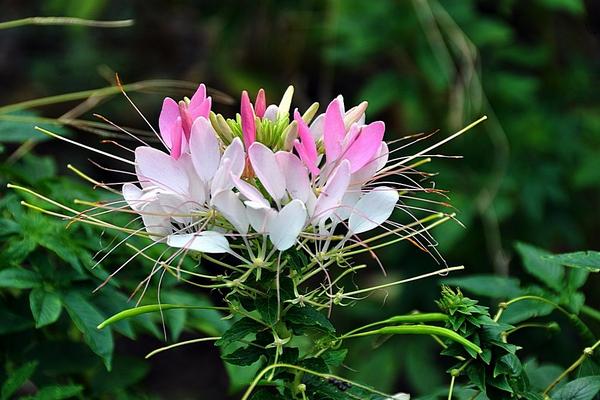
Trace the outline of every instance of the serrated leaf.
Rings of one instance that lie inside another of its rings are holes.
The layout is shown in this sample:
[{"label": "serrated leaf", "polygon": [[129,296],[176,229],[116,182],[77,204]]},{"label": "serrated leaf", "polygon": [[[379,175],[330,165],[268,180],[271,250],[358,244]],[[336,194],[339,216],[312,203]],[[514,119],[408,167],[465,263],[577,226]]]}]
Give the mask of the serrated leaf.
[{"label": "serrated leaf", "polygon": [[285,318],[290,322],[297,325],[318,327],[330,332],[335,332],[335,329],[331,323],[324,314],[321,313],[312,307],[308,306],[301,307],[299,306],[294,306],[286,313]]},{"label": "serrated leaf", "polygon": [[600,376],[589,376],[576,379],[566,384],[562,387],[554,391],[551,396],[552,400],[592,400],[600,390]]},{"label": "serrated leaf", "polygon": [[22,400],[59,400],[71,398],[78,395],[83,391],[83,387],[78,385],[58,386],[51,386],[45,387],[39,390],[34,396],[30,396],[22,398]]},{"label": "serrated leaf", "polygon": [[16,288],[21,289],[28,289],[40,286],[42,282],[40,276],[36,272],[22,268],[8,268],[0,271],[0,287]]},{"label": "serrated leaf", "polygon": [[533,300],[524,300],[512,304],[505,310],[500,319],[503,323],[514,324],[536,317],[548,315],[554,310],[553,306],[549,304]]},{"label": "serrated leaf", "polygon": [[255,300],[256,309],[260,314],[264,322],[271,326],[277,322],[278,318],[278,302],[276,296],[271,296],[266,298],[264,297],[260,297]]},{"label": "serrated leaf", "polygon": [[91,304],[84,298],[76,292],[69,292],[63,296],[62,299],[63,304],[77,328],[83,333],[86,342],[92,351],[102,358],[107,370],[110,370],[114,345],[112,334],[110,330],[102,330],[98,329],[98,325],[104,320],[104,316]]},{"label": "serrated leaf", "polygon": [[329,349],[320,356],[329,367],[336,367],[341,365],[345,359],[348,353],[348,349],[341,348],[343,349],[335,349],[337,350]]},{"label": "serrated leaf", "polygon": [[238,321],[233,324],[222,336],[219,340],[215,342],[215,346],[226,346],[244,338],[249,334],[256,333],[265,327],[258,322],[246,317],[244,317]]},{"label": "serrated leaf", "polygon": [[25,364],[9,375],[7,379],[2,386],[0,393],[0,400],[7,400],[32,376],[35,371],[37,367],[37,362],[30,362]]},{"label": "serrated leaf", "polygon": [[29,298],[30,306],[37,328],[53,323],[59,318],[62,308],[62,304],[59,296],[55,293],[47,291],[41,288],[34,288],[30,293]]},{"label": "serrated leaf", "polygon": [[579,252],[567,253],[565,254],[551,255],[544,257],[546,259],[552,262],[556,262],[562,265],[573,268],[579,268],[587,270],[587,271],[596,273],[600,272],[600,252],[596,251],[581,251]]},{"label": "serrated leaf", "polygon": [[240,348],[228,354],[222,356],[223,360],[231,364],[242,366],[248,366],[254,363],[259,360],[260,356],[263,355],[263,350],[257,347],[251,345],[249,346]]}]

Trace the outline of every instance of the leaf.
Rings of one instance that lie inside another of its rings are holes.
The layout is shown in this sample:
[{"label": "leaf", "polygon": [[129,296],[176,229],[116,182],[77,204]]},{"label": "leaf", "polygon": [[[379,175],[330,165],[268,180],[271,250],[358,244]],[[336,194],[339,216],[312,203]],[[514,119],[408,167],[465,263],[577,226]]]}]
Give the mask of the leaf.
[{"label": "leaf", "polygon": [[3,335],[9,333],[17,332],[29,329],[33,326],[31,319],[23,317],[20,313],[15,313],[8,309],[4,308],[2,304],[0,304],[0,335]]},{"label": "leaf", "polygon": [[589,376],[576,379],[566,384],[552,393],[551,400],[592,400],[600,390],[600,376]]},{"label": "leaf", "polygon": [[271,326],[275,324],[278,320],[278,304],[276,296],[271,296],[266,298],[262,297],[257,298],[255,302],[256,308],[260,314],[264,322]]},{"label": "leaf", "polygon": [[258,322],[246,317],[244,317],[238,321],[233,324],[222,336],[219,340],[215,342],[215,346],[226,346],[232,343],[242,339],[248,335],[252,333],[257,333],[265,327]]},{"label": "leaf", "polygon": [[554,309],[553,305],[533,300],[523,300],[510,305],[503,313],[500,320],[505,323],[514,324],[536,317],[543,316],[550,314]]},{"label": "leaf", "polygon": [[22,268],[8,268],[0,271],[0,287],[16,288],[21,289],[28,289],[40,286],[41,284],[41,280],[39,276],[36,272],[32,271]]},{"label": "leaf", "polygon": [[335,332],[335,329],[329,320],[321,313],[309,306],[299,307],[301,306],[294,306],[286,313],[285,318],[294,324],[304,326],[313,326],[321,328],[331,333]]},{"label": "leaf", "polygon": [[32,376],[35,371],[37,367],[37,362],[30,362],[25,364],[9,375],[7,379],[4,383],[1,389],[0,394],[0,400],[7,400]]},{"label": "leaf", "polygon": [[56,293],[48,292],[41,288],[35,288],[30,293],[29,298],[30,306],[37,328],[53,323],[58,319],[61,313],[62,307],[60,298]]},{"label": "leaf", "polygon": [[63,304],[77,328],[83,333],[86,342],[92,351],[102,358],[107,370],[111,369],[112,354],[114,346],[112,334],[111,330],[100,330],[96,328],[104,319],[97,309],[84,298],[76,292],[69,292],[62,297]]},{"label": "leaf", "polygon": [[509,277],[503,277],[492,275],[482,275],[471,275],[459,278],[448,278],[441,280],[444,284],[461,287],[460,288],[473,293],[479,296],[494,298],[511,298],[519,296],[523,292],[520,286],[520,282],[517,278]]},{"label": "leaf", "polygon": [[344,348],[335,350],[329,349],[320,356],[329,367],[336,367],[341,365],[345,359],[348,353],[348,349],[342,349]]},{"label": "leaf", "polygon": [[580,15],[585,12],[585,8],[584,4],[582,0],[538,0],[538,2],[542,4],[549,9],[554,10],[561,10],[569,12],[575,15]]},{"label": "leaf", "polygon": [[78,385],[58,386],[51,386],[45,387],[39,390],[36,395],[32,396],[25,397],[21,400],[58,400],[70,398],[79,395],[83,391],[83,387]]},{"label": "leaf", "polygon": [[526,271],[544,283],[549,287],[559,292],[563,289],[564,270],[560,263],[546,259],[546,256],[550,255],[550,253],[546,251],[521,242],[515,244],[515,246],[522,259],[523,265]]},{"label": "leaf", "polygon": [[263,352],[260,348],[251,345],[249,346],[240,348],[227,355],[223,355],[222,359],[228,363],[240,366],[249,366],[258,361]]},{"label": "leaf", "polygon": [[600,251],[581,251],[571,253],[552,255],[544,257],[552,262],[556,262],[568,267],[575,268],[580,268],[595,273],[600,272]]},{"label": "leaf", "polygon": [[6,142],[17,143],[32,139],[38,141],[46,140],[49,138],[32,128],[36,125],[40,126],[62,135],[68,135],[68,131],[59,123],[45,123],[38,117],[37,113],[30,111],[19,111],[8,114],[2,114],[0,117],[0,131],[2,131],[2,135],[0,135],[0,142]]}]

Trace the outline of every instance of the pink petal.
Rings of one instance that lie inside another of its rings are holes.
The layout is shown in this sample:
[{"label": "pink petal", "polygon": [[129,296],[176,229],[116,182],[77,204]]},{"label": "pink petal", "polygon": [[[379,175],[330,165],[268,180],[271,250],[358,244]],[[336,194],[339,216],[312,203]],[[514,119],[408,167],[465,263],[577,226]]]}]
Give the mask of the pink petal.
[{"label": "pink petal", "polygon": [[176,121],[179,116],[179,107],[177,103],[171,98],[168,97],[164,99],[162,107],[159,118],[159,129],[161,136],[168,148],[171,148],[172,144],[171,134],[172,128]]},{"label": "pink petal", "polygon": [[278,164],[275,156],[271,150],[259,142],[255,142],[250,147],[248,151],[250,161],[255,173],[268,193],[270,194],[274,201],[278,203],[286,195],[285,188],[285,178]]},{"label": "pink petal", "polygon": [[246,213],[245,207],[237,195],[230,190],[221,191],[221,192],[211,200],[211,204],[223,215],[228,222],[232,224],[238,233],[245,234],[248,232],[249,222]]},{"label": "pink petal", "polygon": [[370,162],[377,154],[380,149],[385,130],[385,124],[381,121],[377,121],[363,127],[355,140],[350,145],[342,157],[350,161],[352,173],[357,171]]},{"label": "pink petal", "polygon": [[255,110],[256,114],[260,119],[264,116],[266,109],[266,98],[265,91],[261,88],[258,92],[255,102]]},{"label": "pink petal", "polygon": [[296,139],[294,142],[294,147],[296,150],[301,159],[313,175],[313,176],[317,176],[320,172],[319,168],[310,161],[310,157],[307,154],[305,147]]},{"label": "pink petal", "polygon": [[210,96],[199,105],[195,107],[189,106],[189,113],[191,117],[192,121],[194,121],[198,118],[201,117],[208,118],[211,110],[212,100]]},{"label": "pink petal", "polygon": [[185,139],[185,137],[182,125],[182,120],[178,117],[174,123],[171,128],[170,137],[172,142],[171,151],[170,153],[172,158],[176,160],[181,156],[182,152],[182,143]]},{"label": "pink petal", "polygon": [[268,233],[270,227],[273,219],[277,216],[277,212],[269,206],[266,206],[262,204],[251,201],[245,201],[246,209],[246,213],[250,224],[255,231],[262,234]]},{"label": "pink petal", "polygon": [[255,114],[247,92],[243,90],[241,101],[241,121],[244,143],[247,150],[255,141],[256,134],[255,119]]},{"label": "pink petal", "polygon": [[336,97],[329,105],[325,113],[324,130],[324,137],[323,137],[325,148],[327,163],[331,163],[336,160],[337,160],[341,153],[342,149],[342,143],[346,133],[341,106],[339,101]]},{"label": "pink petal", "polygon": [[192,128],[190,142],[190,152],[193,165],[198,176],[205,182],[210,182],[219,166],[221,156],[219,143],[214,129],[209,121],[205,117],[200,117],[194,121]]},{"label": "pink petal", "polygon": [[317,160],[318,154],[315,141],[311,134],[309,129],[297,110],[295,110],[294,114],[294,118],[298,125],[298,135],[304,150],[305,155],[307,159],[302,160],[308,165],[313,165],[318,171],[317,164]]},{"label": "pink petal", "polygon": [[322,221],[329,217],[341,203],[350,181],[350,164],[347,160],[343,160],[337,168],[333,172],[328,179],[316,202],[313,218],[317,218],[317,221]]},{"label": "pink petal", "polygon": [[196,108],[202,104],[206,99],[206,88],[204,84],[200,84],[198,88],[192,97],[189,104],[189,108],[192,109]]}]

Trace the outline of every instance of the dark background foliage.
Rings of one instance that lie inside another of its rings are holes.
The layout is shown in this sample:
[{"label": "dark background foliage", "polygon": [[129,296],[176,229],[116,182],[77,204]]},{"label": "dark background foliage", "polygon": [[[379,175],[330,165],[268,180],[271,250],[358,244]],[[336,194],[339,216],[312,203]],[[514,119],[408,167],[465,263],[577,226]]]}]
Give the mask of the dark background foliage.
[{"label": "dark background foliage", "polygon": [[[466,265],[465,275],[480,273],[508,275],[525,280],[513,244],[519,240],[556,252],[599,248],[600,207],[600,39],[599,3],[591,0],[414,1],[227,1],[129,2],[48,0],[27,2],[4,0],[1,4],[3,21],[34,15],[64,15],[98,19],[136,19],[134,27],[118,29],[32,26],[0,31],[0,105],[111,84],[115,70],[125,83],[158,78],[203,82],[224,94],[214,108],[231,114],[237,107],[237,100],[226,95],[265,87],[268,101],[277,102],[288,83],[296,85],[295,105],[302,109],[315,99],[323,104],[340,92],[353,104],[365,99],[370,102],[368,118],[386,121],[388,141],[413,133],[439,131],[440,140],[485,113],[490,120],[442,149],[443,154],[462,155],[464,159],[436,159],[424,168],[436,173],[436,187],[450,190],[448,195],[465,227],[449,223],[434,232],[448,265]],[[31,360],[39,362],[37,383],[69,382],[88,385],[95,396],[109,398],[216,398],[227,389],[228,378],[212,345],[200,345],[164,354],[144,363],[142,355],[160,345],[153,325],[121,327],[127,336],[140,335],[136,343],[117,334],[114,372],[106,374],[94,354],[76,350],[61,371],[49,371],[60,355],[41,357],[41,348],[69,353],[52,340],[81,346],[81,340],[64,316],[44,332],[34,330],[26,297],[9,290],[0,296],[4,309],[21,318],[28,334],[2,340],[2,361],[9,369]],[[386,342],[375,352],[370,341],[357,341],[347,361],[356,370],[343,373],[384,390],[427,394],[432,387],[446,383],[445,366],[435,356],[435,343],[403,336]],[[2,181],[20,182],[58,193],[66,199],[95,193],[54,175],[67,175],[65,164],[73,163],[96,177],[116,178],[87,164],[88,153],[49,141],[41,142],[16,164],[9,158],[22,142],[40,137],[29,127],[7,130],[6,121],[0,121],[0,139],[3,151]],[[432,279],[375,294],[357,306],[335,311],[334,318],[342,329],[398,313],[434,310],[440,282]],[[65,257],[85,272],[95,251],[102,247],[96,231],[84,229],[76,244],[54,219],[53,243],[38,241],[28,253],[3,247],[2,267],[22,262],[44,272],[42,261],[63,274]],[[380,256],[389,276],[383,277],[376,265],[361,278],[371,283],[411,276],[437,267],[432,259],[409,243],[381,251]],[[520,339],[531,351],[542,352],[544,361],[567,364],[579,354],[582,344],[568,327],[560,340],[545,332],[522,333]],[[125,275],[123,287],[90,295],[100,279],[86,271],[76,294],[105,316],[125,307],[128,290],[143,273]],[[123,126],[145,128],[142,120],[120,96],[93,108]],[[132,94],[149,121],[156,121],[163,95],[180,96],[181,90]],[[49,224],[51,220],[18,210],[18,201],[3,191],[3,219],[27,218]],[[204,317],[184,314],[167,326],[180,331],[201,325]],[[59,117],[75,104],[50,105],[37,110],[45,117]],[[585,288],[588,304],[598,304],[598,276],[592,276]],[[80,140],[97,144],[99,136],[74,130]],[[71,256],[55,252],[62,245],[74,249]],[[123,249],[107,269],[129,256]],[[122,383],[116,390],[101,380],[114,381],[118,376]],[[190,296],[173,286],[173,296]],[[15,235],[3,227],[1,235]]]}]

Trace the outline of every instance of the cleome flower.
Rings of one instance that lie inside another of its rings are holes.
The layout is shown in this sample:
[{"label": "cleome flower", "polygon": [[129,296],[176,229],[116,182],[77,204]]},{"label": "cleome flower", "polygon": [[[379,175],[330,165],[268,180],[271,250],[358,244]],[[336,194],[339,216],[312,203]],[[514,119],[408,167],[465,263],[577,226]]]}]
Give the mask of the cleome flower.
[{"label": "cleome flower", "polygon": [[[230,119],[211,111],[212,101],[204,85],[200,85],[189,100],[164,99],[158,122],[158,132],[149,124],[163,148],[154,147],[123,129],[119,129],[143,144],[132,150],[132,160],[82,144],[40,128],[46,134],[132,166],[135,172],[119,171],[136,179],[123,184],[119,192],[71,167],[83,178],[119,196],[117,200],[105,202],[77,201],[92,208],[80,211],[54,201],[25,188],[13,186],[61,208],[66,214],[35,208],[65,218],[148,238],[150,242],[110,275],[107,281],[132,260],[156,244],[165,244],[172,250],[161,253],[155,264],[172,272],[171,266],[178,258],[181,262],[189,251],[197,253],[226,271],[215,275],[199,275],[190,271],[183,272],[212,281],[209,288],[226,287],[253,296],[247,280],[254,270],[258,280],[264,267],[277,275],[292,262],[290,257],[303,257],[301,275],[294,282],[297,298],[288,300],[298,305],[307,302],[321,309],[375,289],[364,289],[347,292],[337,284],[343,276],[366,266],[354,266],[353,256],[367,252],[377,260],[373,250],[406,239],[439,262],[444,262],[436,251],[436,241],[428,234],[432,228],[455,217],[432,209],[430,204],[446,206],[444,202],[420,196],[429,193],[444,195],[440,190],[424,187],[420,182],[431,176],[415,169],[435,156],[428,152],[465,132],[486,118],[481,118],[460,131],[412,155],[390,157],[395,152],[432,136],[421,134],[399,139],[405,142],[392,151],[384,139],[385,125],[382,121],[366,122],[367,102],[346,109],[343,96],[335,97],[319,115],[319,103],[314,103],[303,112],[291,108],[294,88],[289,86],[278,104],[268,104],[265,92],[261,88],[252,104],[247,91],[242,92],[240,112]],[[140,229],[116,225],[102,217],[112,212],[134,213],[144,226]],[[297,287],[319,272],[327,281],[314,289],[298,291]],[[409,223],[395,222],[392,217],[395,209],[409,217]],[[333,264],[343,269],[333,280],[327,268]],[[384,232],[365,239],[358,236],[376,228]],[[226,254],[235,257],[232,265],[229,257],[213,258],[208,254]],[[416,218],[416,213],[426,213],[426,217]],[[127,236],[117,246],[127,242]]]}]

